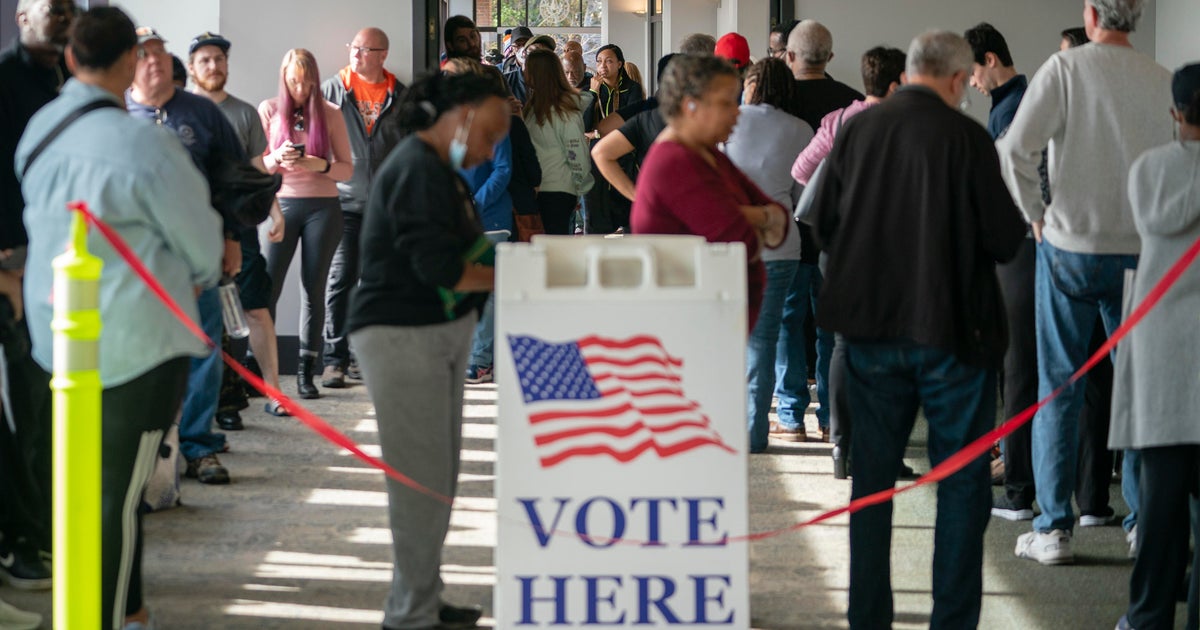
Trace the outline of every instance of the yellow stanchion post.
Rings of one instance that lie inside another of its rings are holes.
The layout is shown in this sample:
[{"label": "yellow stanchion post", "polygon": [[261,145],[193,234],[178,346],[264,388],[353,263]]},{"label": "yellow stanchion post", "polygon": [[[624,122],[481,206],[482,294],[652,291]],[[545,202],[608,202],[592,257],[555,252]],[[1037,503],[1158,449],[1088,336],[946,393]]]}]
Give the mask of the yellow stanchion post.
[{"label": "yellow stanchion post", "polygon": [[100,336],[99,283],[103,262],[87,251],[87,225],[82,214],[73,212],[71,229],[71,248],[54,259],[53,372],[52,380],[54,425],[53,444],[53,576],[54,580],[53,603],[54,625],[61,630],[92,629],[101,627],[101,455],[102,451],[101,396],[98,344]]}]

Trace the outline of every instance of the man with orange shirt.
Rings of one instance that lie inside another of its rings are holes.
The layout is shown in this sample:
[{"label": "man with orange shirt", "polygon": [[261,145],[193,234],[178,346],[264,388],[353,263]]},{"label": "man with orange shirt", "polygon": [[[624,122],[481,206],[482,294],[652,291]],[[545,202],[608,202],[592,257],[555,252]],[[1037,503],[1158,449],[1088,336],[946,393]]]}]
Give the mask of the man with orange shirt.
[{"label": "man with orange shirt", "polygon": [[344,388],[347,374],[354,378],[360,377],[352,368],[346,326],[350,292],[359,278],[359,238],[363,212],[375,172],[402,135],[398,115],[398,101],[405,87],[384,66],[388,53],[389,39],[379,28],[368,27],[360,30],[348,45],[349,65],[322,84],[323,97],[341,108],[349,136],[354,164],[354,173],[351,180],[337,183],[344,221],[343,236],[332,261],[326,292],[326,313],[324,337],[322,388]]}]

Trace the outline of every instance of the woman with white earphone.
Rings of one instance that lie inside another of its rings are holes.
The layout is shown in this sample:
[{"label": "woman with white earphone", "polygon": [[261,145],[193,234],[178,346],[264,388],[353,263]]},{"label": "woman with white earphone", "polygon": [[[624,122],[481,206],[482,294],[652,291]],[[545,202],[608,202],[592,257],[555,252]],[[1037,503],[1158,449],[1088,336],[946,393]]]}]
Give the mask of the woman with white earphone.
[{"label": "woman with white earphone", "polygon": [[717,148],[728,139],[738,118],[741,87],[738,71],[726,60],[714,57],[680,56],[673,59],[664,74],[658,98],[668,125],[650,150],[640,169],[631,219],[634,234],[693,234],[703,236],[710,242],[744,242],[747,252],[749,327],[757,320],[766,280],[761,248],[775,249],[783,243],[791,222],[786,209],[766,195]]}]

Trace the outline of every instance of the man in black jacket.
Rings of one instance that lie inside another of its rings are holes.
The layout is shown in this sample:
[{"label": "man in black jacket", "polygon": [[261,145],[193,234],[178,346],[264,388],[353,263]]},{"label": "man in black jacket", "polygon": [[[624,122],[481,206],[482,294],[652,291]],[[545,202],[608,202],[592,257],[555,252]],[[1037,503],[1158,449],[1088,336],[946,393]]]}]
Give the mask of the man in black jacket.
[{"label": "man in black jacket", "polygon": [[387,35],[379,28],[363,28],[349,44],[350,64],[322,84],[323,98],[340,107],[347,128],[355,171],[349,181],[337,183],[343,214],[343,237],[332,259],[326,292],[322,387],[343,388],[346,377],[361,378],[356,367],[352,366],[346,326],[350,292],[357,283],[359,275],[359,236],[368,194],[377,169],[404,134],[399,122],[397,104],[405,86],[384,68],[389,46]]},{"label": "man in black jacket", "polygon": [[[957,111],[972,70],[973,52],[961,35],[935,31],[918,36],[907,55],[908,84],[887,101],[847,121],[826,164],[826,173],[816,192],[815,234],[828,254],[827,278],[818,309],[818,325],[839,332],[847,341],[846,389],[855,426],[851,445],[854,468],[852,496],[857,499],[894,486],[919,406],[929,419],[929,459],[934,466],[992,428],[995,417],[996,375],[1007,345],[1003,306],[994,265],[1013,258],[1027,229],[1001,178],[998,156],[984,127]],[[969,628],[978,625],[982,587],[983,537],[991,507],[988,462],[980,458],[939,484],[932,589],[934,604],[930,628]],[[850,627],[890,627],[893,613],[889,574],[892,505],[887,503],[865,509],[851,516]]]}]

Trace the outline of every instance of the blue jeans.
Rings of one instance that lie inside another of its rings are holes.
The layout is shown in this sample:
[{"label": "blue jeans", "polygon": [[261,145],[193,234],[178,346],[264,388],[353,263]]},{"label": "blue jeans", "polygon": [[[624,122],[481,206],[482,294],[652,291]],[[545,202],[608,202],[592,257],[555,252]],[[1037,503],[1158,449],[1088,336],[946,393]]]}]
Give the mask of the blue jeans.
[{"label": "blue jeans", "polygon": [[766,262],[767,280],[759,315],[750,335],[747,346],[748,415],[749,445],[750,453],[764,452],[768,443],[769,425],[768,416],[775,387],[777,346],[779,342],[784,302],[800,263],[796,259]]},{"label": "blue jeans", "polygon": [[[1138,256],[1068,253],[1044,241],[1037,246],[1037,264],[1035,284],[1037,343],[1038,347],[1039,399],[1047,396],[1064,383],[1085,361],[1096,317],[1101,316],[1106,332],[1111,335],[1121,322],[1124,275],[1126,270],[1136,268]],[[1032,453],[1037,501],[1042,511],[1032,524],[1036,531],[1073,530],[1075,517],[1070,498],[1076,486],[1078,422],[1084,396],[1084,383],[1081,379],[1040,410],[1032,422]],[[1132,510],[1136,510],[1136,484],[1125,497]]]},{"label": "blue jeans", "polygon": [[[470,365],[491,367],[493,363],[494,329],[495,321],[494,313],[495,309],[494,302],[494,293],[489,295],[486,301],[479,322],[475,325],[470,357]],[[507,241],[509,234],[489,232],[485,236],[494,244]]]},{"label": "blue jeans", "polygon": [[[904,341],[869,343],[846,341],[845,389],[854,425],[851,441],[853,468],[852,497],[856,499],[894,487],[918,410],[923,405],[928,423],[928,451],[931,464],[936,465],[991,429],[995,423],[997,382],[996,371],[965,365],[947,351]],[[932,583],[933,607],[930,628],[975,628],[978,624],[982,592],[983,541],[992,503],[988,458],[980,457],[938,484]],[[890,577],[892,502],[886,502],[850,515],[850,583],[848,616],[852,628],[890,628],[894,613]]]},{"label": "blue jeans", "polygon": [[[186,459],[191,460],[221,451],[225,444],[225,434],[212,432],[212,425],[217,409],[223,365],[219,349],[201,358],[191,359],[186,392],[180,422],[180,450]],[[218,292],[216,287],[202,291],[198,299],[201,328],[209,338],[219,342],[223,331],[223,323]]]},{"label": "blue jeans", "polygon": [[[800,263],[788,291],[784,304],[775,365],[776,383],[774,395],[778,398],[777,413],[781,426],[791,429],[803,427],[803,416],[811,400],[807,380],[807,361],[804,325],[810,311],[815,312],[823,278],[816,264]],[[828,377],[833,345],[833,334],[817,328],[817,353],[816,379],[819,406],[816,413],[820,427],[825,428],[829,426]]]}]

